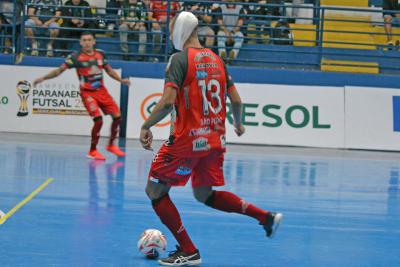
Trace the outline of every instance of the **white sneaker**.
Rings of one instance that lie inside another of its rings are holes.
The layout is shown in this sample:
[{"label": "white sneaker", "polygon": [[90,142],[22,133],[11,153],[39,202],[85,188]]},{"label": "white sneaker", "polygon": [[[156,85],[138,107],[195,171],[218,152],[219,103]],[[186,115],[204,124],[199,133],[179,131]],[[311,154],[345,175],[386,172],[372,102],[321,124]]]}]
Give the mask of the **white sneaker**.
[{"label": "white sneaker", "polygon": [[31,53],[32,56],[38,56],[39,54],[38,47],[38,43],[37,41],[33,41],[31,47],[32,50]]},{"label": "white sneaker", "polygon": [[50,43],[48,44],[47,45],[47,57],[53,57],[54,56],[53,49],[52,45]]}]

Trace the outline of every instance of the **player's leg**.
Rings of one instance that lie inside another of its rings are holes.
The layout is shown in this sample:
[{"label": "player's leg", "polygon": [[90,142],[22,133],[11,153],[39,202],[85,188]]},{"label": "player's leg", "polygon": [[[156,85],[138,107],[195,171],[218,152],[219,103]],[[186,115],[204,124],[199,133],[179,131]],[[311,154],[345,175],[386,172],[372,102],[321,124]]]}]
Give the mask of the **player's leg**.
[{"label": "player's leg", "polygon": [[54,22],[49,25],[49,27],[50,39],[47,45],[47,55],[48,57],[52,57],[54,56],[53,47],[55,39],[58,37],[59,33],[59,27],[58,23]]},{"label": "player's leg", "polygon": [[217,35],[218,53],[220,57],[224,60],[226,59],[226,43],[227,39],[226,34],[224,31],[220,30],[221,31],[218,31]]},{"label": "player's leg", "polygon": [[233,193],[226,191],[222,191],[212,190],[212,186],[219,186],[224,185],[223,165],[224,155],[222,152],[213,152],[207,157],[201,159],[197,165],[193,172],[193,192],[196,199],[202,203],[215,209],[228,212],[238,213],[252,217],[259,221],[266,231],[268,237],[271,237],[277,229],[282,218],[282,214],[278,213],[269,212],[258,207],[242,199]]},{"label": "player's leg", "polygon": [[91,142],[90,149],[87,156],[89,158],[100,160],[105,160],[105,158],[97,149],[97,145],[99,141],[100,136],[100,132],[103,124],[103,121],[98,102],[97,101],[94,96],[95,92],[92,92],[81,90],[80,93],[83,103],[89,114],[93,119],[94,123],[91,132]]},{"label": "player's leg", "polygon": [[155,157],[152,164],[146,189],[146,193],[151,200],[153,209],[159,217],[161,221],[171,232],[173,234],[179,245],[176,251],[172,253],[166,258],[160,259],[159,263],[163,265],[174,266],[179,266],[187,264],[194,265],[201,263],[200,255],[184,227],[179,213],[176,207],[168,195],[171,186],[180,185],[185,185],[190,176],[190,173],[180,173],[176,170],[183,167],[187,170],[191,170],[191,165],[196,162],[187,162],[187,159],[180,159],[169,154],[167,149],[163,146]]},{"label": "player's leg", "polygon": [[100,107],[104,113],[104,114],[111,115],[112,118],[112,122],[110,130],[110,137],[106,149],[110,152],[114,154],[119,157],[125,156],[125,152],[124,152],[116,145],[114,143],[119,134],[119,130],[121,119],[121,115],[120,110],[118,106],[115,102],[113,98],[109,94],[105,88],[102,88],[98,90],[96,97],[99,102]]},{"label": "player's leg", "polygon": [[31,19],[27,19],[29,20],[25,21],[25,34],[31,41],[31,55],[34,56],[38,56],[39,54],[38,47],[38,43],[36,39],[34,34],[35,32],[36,26],[35,22]]},{"label": "player's leg", "polygon": [[392,40],[392,15],[390,14],[386,14],[385,13],[384,18],[385,26],[384,24],[386,35],[387,33],[387,41],[389,44]]},{"label": "player's leg", "polygon": [[97,149],[97,145],[99,141],[100,137],[100,133],[103,123],[103,121],[102,116],[98,116],[93,118],[93,122],[94,122],[91,133],[91,144],[89,152],[87,156],[89,158],[100,160],[105,160],[105,158]]}]

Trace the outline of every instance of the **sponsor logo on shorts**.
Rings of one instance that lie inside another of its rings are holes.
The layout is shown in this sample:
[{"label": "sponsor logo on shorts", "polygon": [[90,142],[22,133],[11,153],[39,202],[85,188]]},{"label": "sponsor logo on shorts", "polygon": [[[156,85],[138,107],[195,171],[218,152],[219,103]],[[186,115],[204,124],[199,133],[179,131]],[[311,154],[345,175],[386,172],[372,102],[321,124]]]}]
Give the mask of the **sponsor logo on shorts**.
[{"label": "sponsor logo on shorts", "polygon": [[193,141],[193,151],[206,151],[210,150],[210,145],[208,143],[208,139],[206,138],[200,137],[202,138],[198,138],[194,140]]},{"label": "sponsor logo on shorts", "polygon": [[192,173],[192,169],[191,169],[187,167],[182,166],[178,167],[178,168],[175,173],[178,175],[182,175],[182,176],[191,174]]}]

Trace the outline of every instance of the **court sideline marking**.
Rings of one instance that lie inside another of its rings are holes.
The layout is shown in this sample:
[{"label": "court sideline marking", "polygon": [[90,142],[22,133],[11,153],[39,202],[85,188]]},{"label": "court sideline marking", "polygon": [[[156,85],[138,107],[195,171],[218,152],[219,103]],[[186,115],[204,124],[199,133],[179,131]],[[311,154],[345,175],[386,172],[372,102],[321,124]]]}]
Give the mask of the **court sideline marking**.
[{"label": "court sideline marking", "polygon": [[8,212],[0,219],[0,225],[4,224],[6,220],[10,217],[24,205],[27,203],[41,191],[50,183],[54,180],[53,178],[49,178],[43,183],[35,190],[24,199]]}]

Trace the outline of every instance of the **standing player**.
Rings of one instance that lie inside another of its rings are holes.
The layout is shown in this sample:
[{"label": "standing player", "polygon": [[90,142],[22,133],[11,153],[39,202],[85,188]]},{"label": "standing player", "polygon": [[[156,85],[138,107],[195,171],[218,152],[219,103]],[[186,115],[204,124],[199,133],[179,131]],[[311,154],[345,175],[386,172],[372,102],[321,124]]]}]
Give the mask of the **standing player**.
[{"label": "standing player", "polygon": [[86,157],[99,160],[105,160],[105,157],[97,150],[97,146],[103,121],[100,109],[107,115],[111,115],[113,119],[110,137],[108,145],[106,149],[110,152],[120,157],[126,155],[118,146],[114,145],[114,141],[118,135],[121,116],[119,108],[104,86],[103,75],[103,69],[107,72],[109,76],[125,85],[131,85],[128,78],[122,79],[111,67],[108,63],[103,51],[94,48],[96,42],[93,34],[89,32],[83,32],[80,38],[81,51],[77,53],[73,53],[66,58],[65,63],[55,70],[42,77],[35,80],[33,85],[35,86],[43,81],[57,77],[68,68],[76,68],[77,73],[80,83],[80,94],[83,102],[89,114],[93,118],[94,124],[91,134],[91,144],[89,152]]},{"label": "standing player", "polygon": [[167,67],[163,96],[141,128],[140,140],[144,148],[151,150],[152,136],[150,128],[159,122],[175,108],[176,114],[173,131],[169,139],[161,148],[153,160],[146,189],[147,194],[151,200],[153,208],[162,221],[169,229],[179,243],[178,249],[172,253],[166,258],[159,260],[159,264],[171,266],[196,265],[201,263],[200,254],[191,240],[183,225],[178,211],[168,195],[171,186],[184,186],[191,176],[194,196],[197,200],[211,207],[222,211],[239,213],[256,218],[266,231],[266,235],[270,237],[275,233],[282,219],[282,214],[265,211],[249,203],[230,192],[213,190],[213,186],[224,186],[223,166],[225,147],[225,128],[226,108],[225,95],[229,97],[233,111],[235,132],[239,136],[243,134],[245,130],[241,122],[241,111],[242,105],[240,97],[221,59],[209,49],[203,48],[199,42],[197,34],[198,20],[191,12],[183,12],[172,20],[170,27],[173,43],[176,49],[182,51],[173,55]]}]

